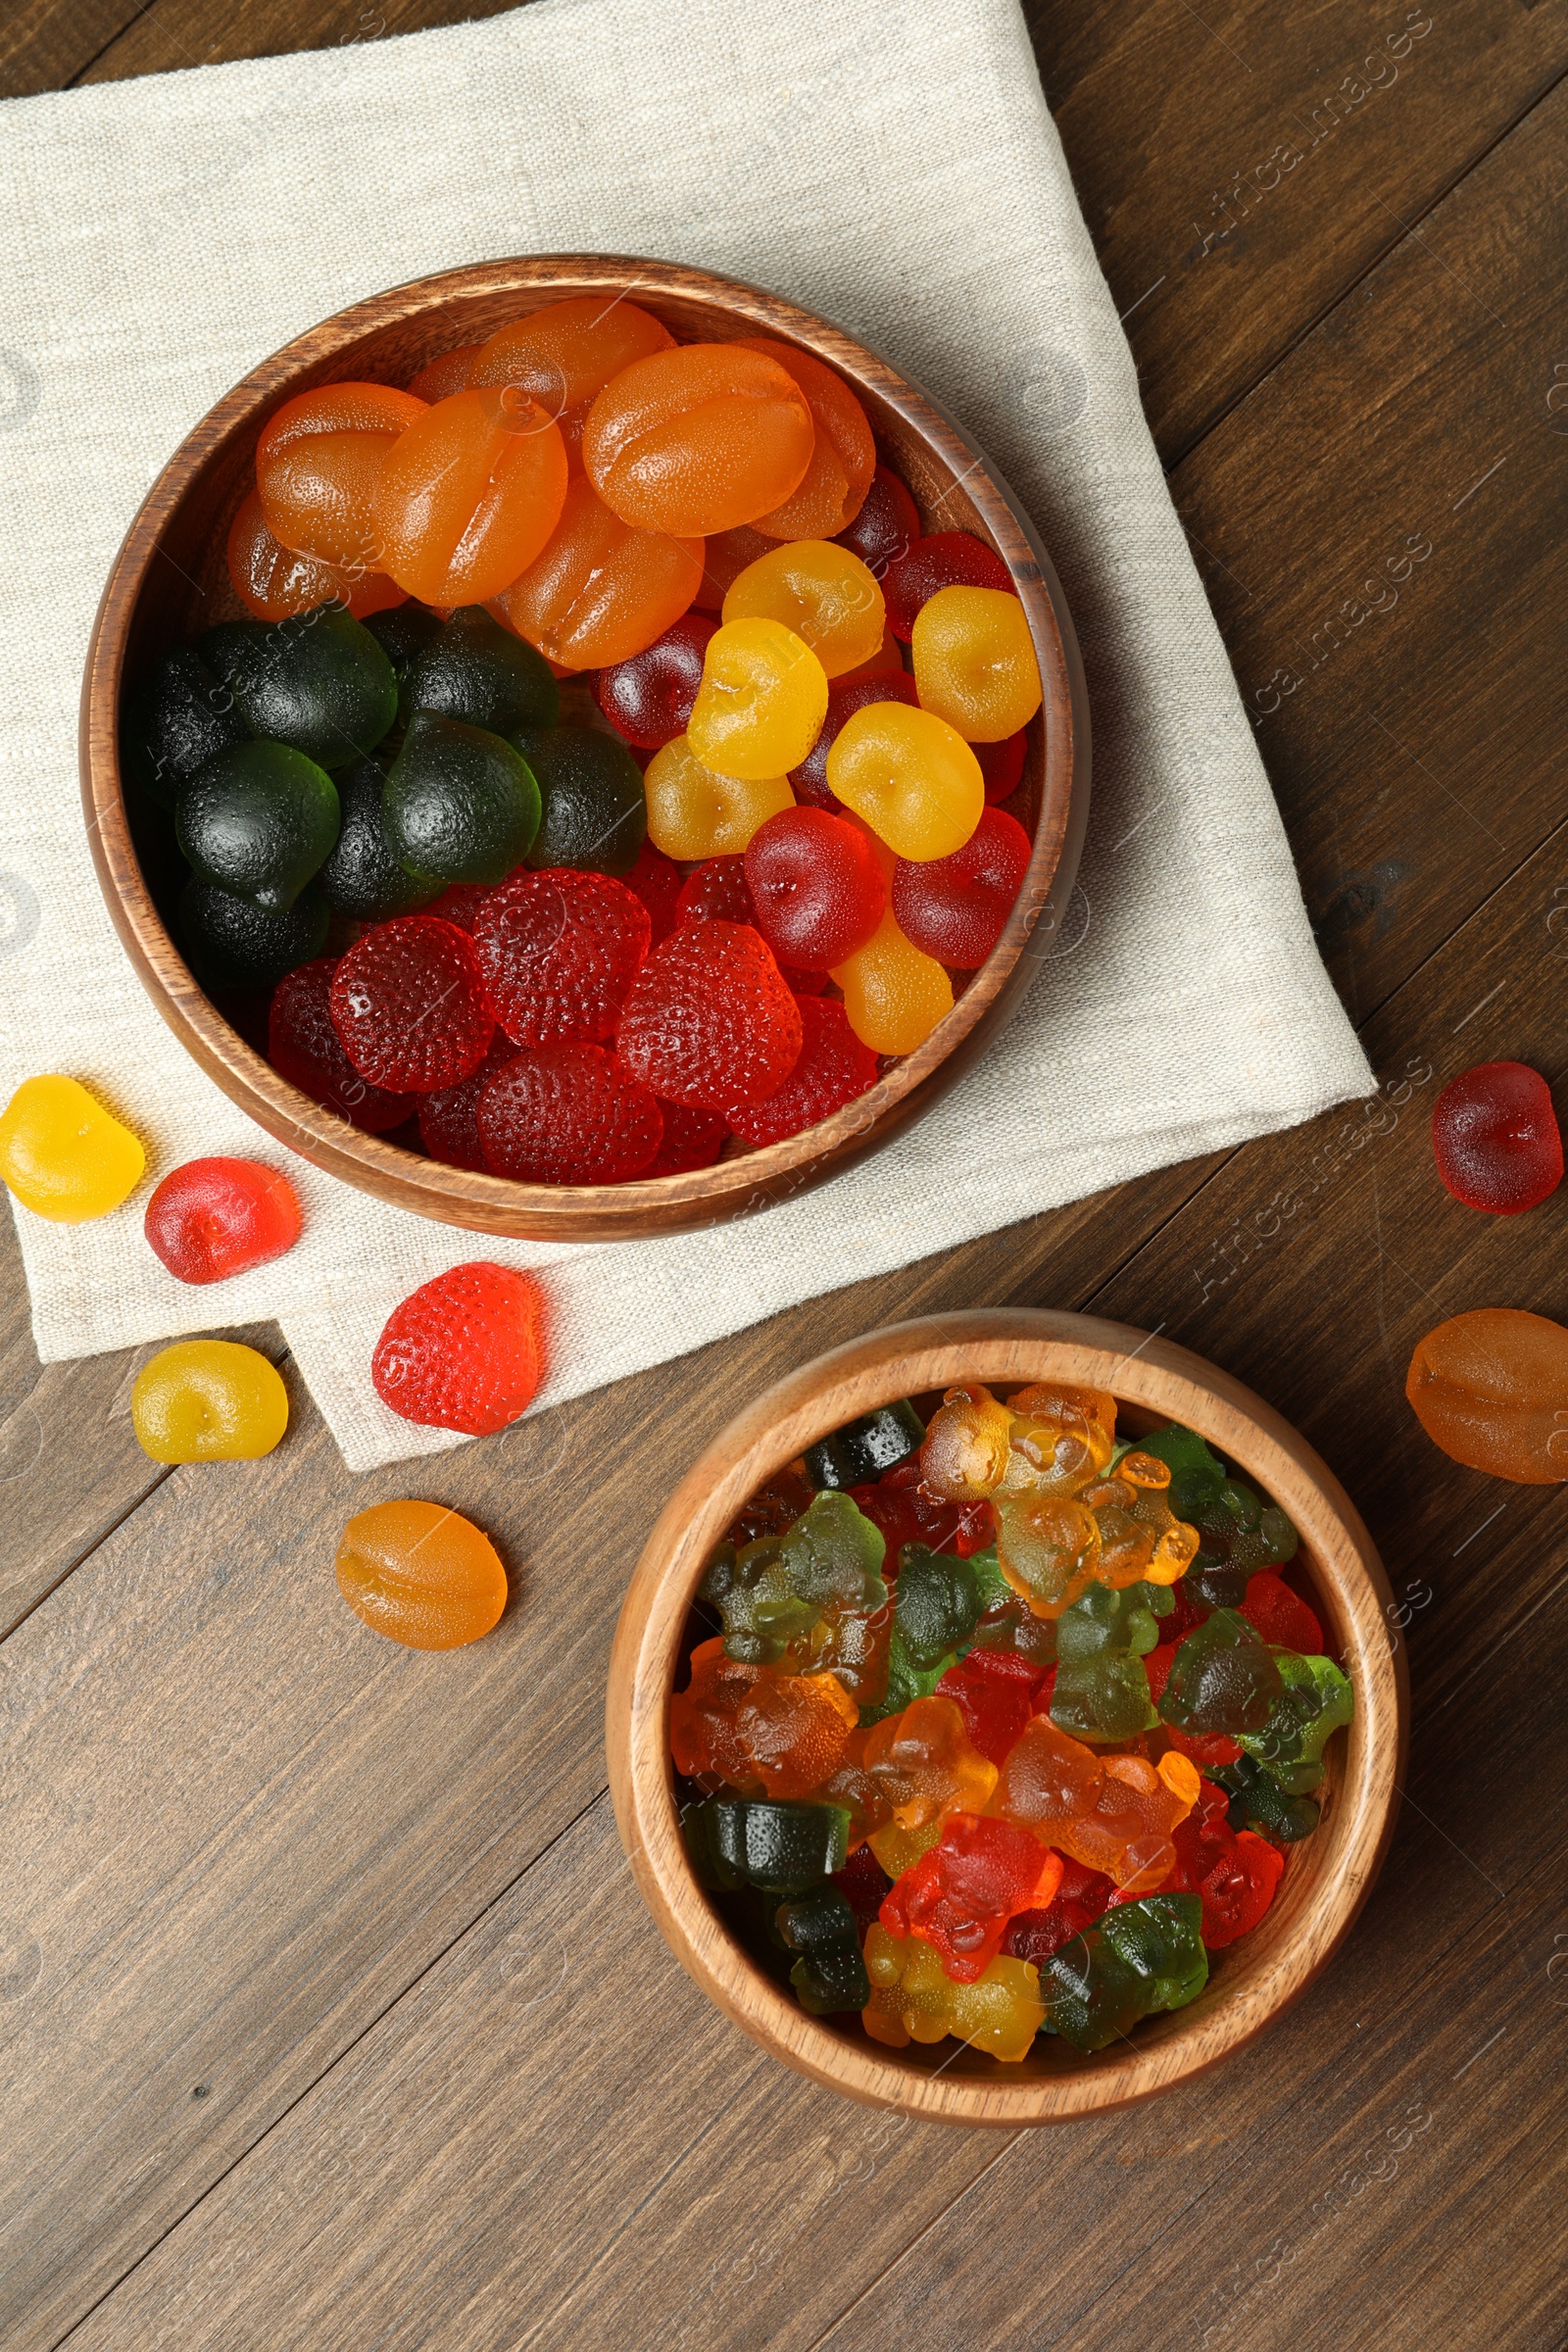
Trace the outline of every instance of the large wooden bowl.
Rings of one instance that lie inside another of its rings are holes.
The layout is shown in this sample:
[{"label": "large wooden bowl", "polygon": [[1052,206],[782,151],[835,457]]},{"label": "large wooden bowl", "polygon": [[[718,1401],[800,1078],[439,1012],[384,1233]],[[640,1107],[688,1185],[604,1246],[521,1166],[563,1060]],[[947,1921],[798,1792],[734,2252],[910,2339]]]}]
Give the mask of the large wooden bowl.
[{"label": "large wooden bowl", "polygon": [[[1182,1348],[1126,1327],[1067,1313],[1016,1310],[945,1314],[881,1330],[818,1359],[767,1391],[726,1427],[680,1484],[651,1534],[621,1609],[609,1679],[607,1729],[611,1787],[622,1840],[653,1915],[679,1962],[732,2020],[789,2065],[851,2096],[938,2120],[1007,2127],[1061,2121],[1120,2106],[1182,2082],[1250,2041],[1314,1981],[1345,1937],[1382,1864],[1403,1773],[1408,1702],[1403,1654],[1391,1636],[1389,1584],[1363,1524],[1327,1466],[1281,1417],[1234,1379]],[[753,1491],[820,1437],[878,1404],[974,1379],[1004,1390],[1048,1378],[1095,1386],[1116,1395],[1121,1430],[1139,1435],[1173,1418],[1195,1429],[1286,1510],[1301,1534],[1299,1565],[1311,1583],[1330,1652],[1339,1654],[1355,1689],[1355,1721],[1329,1742],[1319,1830],[1291,1851],[1284,1880],[1265,1921],[1237,1945],[1213,1955],[1206,1990],[1185,2009],[1141,2023],[1130,2037],[1090,2058],[1043,2036],[1019,2065],[1004,2064],[952,2041],[895,2051],[865,2037],[858,2017],[813,2019],[729,1935],[691,1871],[679,1835],[668,1737],[668,1703],[684,1626],[709,1552]]]},{"label": "large wooden bowl", "polygon": [[[559,1241],[660,1234],[747,1214],[818,1183],[922,1115],[993,1038],[1016,1007],[1067,902],[1087,817],[1090,738],[1081,663],[1059,584],[1027,517],[978,451],[923,392],[839,329],[771,294],[673,264],[585,255],[500,261],[422,279],[348,309],[293,342],[249,374],[185,439],[154,484],[115,562],[95,623],[83,685],[80,772],[92,850],[109,909],[140,978],[175,1034],[224,1092],[275,1138],[337,1176],[404,1208],[463,1227]],[[861,397],[882,452],[907,481],[927,529],[964,528],[987,541],[1007,564],[1030,621],[1044,681],[1044,709],[1033,724],[1017,808],[1033,827],[1035,851],[1016,904],[996,950],[919,1050],[888,1070],[870,1092],[804,1134],[693,1173],[603,1188],[534,1186],[454,1168],[349,1126],[290,1086],[232,1027],[192,976],[152,900],[127,826],[118,754],[120,695],[162,652],[241,609],[227,581],[223,550],[229,520],[252,479],[255,448],[266,421],[283,400],[322,382],[367,377],[401,385],[433,357],[487,337],[507,321],[556,300],[603,291],[607,302],[628,293],[686,342],[764,334],[796,344],[835,368]]]}]

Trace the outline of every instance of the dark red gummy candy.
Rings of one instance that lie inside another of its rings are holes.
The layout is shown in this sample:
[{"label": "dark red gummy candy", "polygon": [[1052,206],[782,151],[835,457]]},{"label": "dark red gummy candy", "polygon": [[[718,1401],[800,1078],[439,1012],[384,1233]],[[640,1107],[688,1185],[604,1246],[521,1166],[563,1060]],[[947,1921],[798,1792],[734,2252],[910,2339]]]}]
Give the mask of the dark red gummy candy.
[{"label": "dark red gummy candy", "polygon": [[649,951],[651,920],[642,900],[623,883],[598,872],[549,868],[515,873],[488,896],[474,937],[480,967],[500,1023],[514,1043],[531,1047],[556,1042],[606,1042],[612,1037],[629,985]]},{"label": "dark red gummy candy", "polygon": [[1075,1936],[1086,1933],[1108,1907],[1116,1892],[1114,1883],[1105,1875],[1092,1871],[1067,1856],[1056,1894],[1048,1907],[1019,1914],[1012,1919],[1002,1942],[1003,1953],[1040,1966]]},{"label": "dark red gummy candy", "polygon": [[647,1178],[690,1172],[715,1164],[730,1129],[724,1114],[674,1103],[662,1104],[663,1127],[662,1141],[653,1162],[640,1173]]},{"label": "dark red gummy candy", "polygon": [[680,867],[645,838],[635,862],[623,879],[625,885],[640,898],[650,916],[652,945],[658,945],[676,925],[676,906],[683,886]]},{"label": "dark red gummy candy", "polygon": [[476,1116],[482,1145],[492,1170],[517,1181],[568,1185],[613,1184],[643,1173],[657,1154],[663,1134],[661,1108],[649,1090],[599,1045],[582,1042],[557,1042],[522,1053],[490,1079],[481,1096]]},{"label": "dark red gummy candy", "polygon": [[906,554],[920,536],[919,512],[904,481],[886,466],[878,464],[865,498],[853,523],[838,536],[838,543],[852,550],[880,580],[891,563]]},{"label": "dark red gummy candy", "polygon": [[1014,904],[1030,860],[1033,846],[1021,825],[1002,808],[986,807],[968,842],[949,857],[925,861],[898,860],[891,891],[895,918],[908,940],[938,961],[954,969],[978,969],[993,951]]},{"label": "dark red gummy candy", "polygon": [[913,677],[903,671],[888,671],[863,678],[847,680],[830,688],[827,711],[817,741],[805,761],[791,772],[791,781],[802,803],[841,815],[844,808],[827,784],[826,760],[839,731],[855,712],[875,703],[895,701],[918,708],[918,698]]},{"label": "dark red gummy candy", "polygon": [[474,931],[478,912],[492,886],[461,883],[451,885],[422,911],[449,921],[471,936]]},{"label": "dark red gummy candy", "polygon": [[416,1094],[456,1085],[479,1065],[490,1044],[495,1021],[483,988],[473,943],[466,933],[443,918],[420,914],[393,919],[374,927],[342,956],[332,980],[328,1003],[332,1022],[355,1068],[372,1084]]},{"label": "dark red gummy candy", "polygon": [[881,861],[866,831],[819,808],[796,807],[770,816],[752,837],[743,860],[757,926],[780,962],[806,969],[833,969],[869,941],[885,913],[887,893]]},{"label": "dark red gummy candy", "polygon": [[1012,593],[1015,587],[1005,564],[995,552],[970,533],[950,530],[920,538],[907,553],[889,565],[883,580],[888,621],[896,637],[906,644],[910,641],[914,619],[928,599],[946,587],[956,585],[977,586]]},{"label": "dark red gummy candy", "polygon": [[755,1147],[775,1143],[812,1126],[863,1093],[877,1080],[877,1055],[855,1035],[840,1000],[809,996],[797,999],[804,1040],[797,1064],[779,1089],[759,1105],[733,1105],[728,1116],[735,1132]]},{"label": "dark red gummy candy", "polygon": [[321,956],[297,967],[276,984],[270,1007],[268,1056],[274,1068],[294,1086],[364,1132],[383,1133],[405,1122],[416,1108],[414,1097],[406,1092],[390,1092],[369,1083],[351,1063],[330,1015],[329,1001],[336,960]]},{"label": "dark red gummy candy", "polygon": [[1454,1198],[1474,1208],[1502,1216],[1520,1213],[1537,1205],[1555,1190],[1564,1173],[1563,1148],[1549,1089],[1539,1073],[1523,1063],[1504,1060],[1474,1066],[1444,1088],[1433,1109],[1433,1146],[1439,1176]]},{"label": "dark red gummy candy", "polygon": [[1261,1570],[1250,1576],[1240,1610],[1267,1643],[1309,1656],[1323,1653],[1323,1634],[1315,1613],[1275,1571]]},{"label": "dark red gummy candy", "polygon": [[803,1039],[802,1010],[760,933],[750,926],[716,919],[684,924],[651,955],[631,987],[617,1033],[619,1056],[636,1078],[664,1100],[734,1114],[734,1105],[758,1105],[779,1090],[799,1059]]},{"label": "dark red gummy candy", "polygon": [[737,854],[714,857],[700,863],[685,879],[676,902],[675,918],[677,926],[695,920],[720,919],[735,923],[756,924],[756,910],[748,884],[745,857]]},{"label": "dark red gummy candy", "polygon": [[1027,746],[1027,730],[1021,730],[1013,735],[997,742],[972,744],[971,748],[981,768],[987,803],[995,805],[1009,800],[1021,780]]},{"label": "dark red gummy candy", "polygon": [[228,1157],[206,1157],[184,1164],[160,1181],[148,1203],[143,1227],[148,1245],[170,1272],[186,1284],[205,1284],[224,1279],[284,1252],[298,1238],[302,1226],[298,1199],[285,1176],[263,1163]]},{"label": "dark red gummy candy", "polygon": [[717,622],[689,612],[661,638],[641,653],[598,672],[597,697],[605,715],[628,742],[644,750],[658,750],[686,731],[701,683],[706,650]]},{"label": "dark red gummy candy", "polygon": [[503,1429],[524,1411],[539,1386],[541,1294],[528,1276],[492,1262],[478,1261],[454,1267],[421,1286],[393,1311],[382,1331],[370,1364],[372,1383],[385,1404],[408,1421],[481,1436]]},{"label": "dark red gummy candy", "polygon": [[417,1098],[417,1116],[420,1136],[431,1157],[446,1164],[485,1173],[491,1172],[479,1136],[476,1113],[479,1098],[490,1077],[522,1051],[498,1028],[484,1060],[476,1070],[455,1087],[436,1091]]}]

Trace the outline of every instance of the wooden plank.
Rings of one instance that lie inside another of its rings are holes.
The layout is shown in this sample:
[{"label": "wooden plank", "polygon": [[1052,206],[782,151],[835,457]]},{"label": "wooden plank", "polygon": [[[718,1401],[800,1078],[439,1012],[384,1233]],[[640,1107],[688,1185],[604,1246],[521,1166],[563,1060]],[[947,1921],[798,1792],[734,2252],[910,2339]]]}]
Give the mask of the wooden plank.
[{"label": "wooden plank", "polygon": [[0,96],[13,97],[65,87],[78,76],[146,8],[147,0],[14,0],[0,23]]},{"label": "wooden plank", "polygon": [[1568,70],[1568,8],[1559,0],[1509,10],[1485,0],[1373,8],[1333,0],[1283,12],[1263,0],[1145,0],[1133,9],[1111,0],[1071,8],[1025,0],[1043,77],[1097,248],[1139,363],[1145,404],[1162,452],[1171,463],[1197,441],[1402,234]]}]

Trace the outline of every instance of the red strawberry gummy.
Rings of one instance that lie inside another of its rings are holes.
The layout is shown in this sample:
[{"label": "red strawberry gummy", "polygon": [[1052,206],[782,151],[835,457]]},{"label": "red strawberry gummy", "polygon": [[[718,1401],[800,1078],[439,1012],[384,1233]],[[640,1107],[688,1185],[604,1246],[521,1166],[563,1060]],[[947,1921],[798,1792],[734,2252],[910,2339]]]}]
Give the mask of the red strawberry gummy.
[{"label": "red strawberry gummy", "polygon": [[1540,1074],[1526,1064],[1503,1060],[1477,1065],[1449,1083],[1440,1094],[1433,1110],[1433,1145],[1439,1176],[1451,1194],[1467,1206],[1500,1215],[1518,1214],[1537,1205],[1555,1190],[1564,1173],[1563,1148],[1549,1089]]},{"label": "red strawberry gummy", "polygon": [[635,862],[623,879],[625,885],[640,898],[650,916],[652,945],[658,945],[677,925],[676,906],[683,885],[680,867],[645,838]]},{"label": "red strawberry gummy", "polygon": [[780,1141],[812,1126],[865,1092],[878,1078],[877,1055],[858,1038],[851,1027],[843,1004],[835,999],[808,997],[796,1000],[803,1029],[803,1047],[794,1070],[775,1093],[759,1105],[732,1105],[729,1116],[735,1132],[747,1142],[760,1147]]},{"label": "red strawberry gummy", "polygon": [[744,869],[758,927],[780,963],[808,969],[833,969],[867,943],[883,919],[887,895],[881,862],[866,832],[811,806],[778,811],[758,829],[744,855]]},{"label": "red strawberry gummy", "polygon": [[373,1084],[416,1094],[454,1086],[480,1065],[493,1036],[494,1017],[484,992],[473,943],[466,933],[443,918],[418,914],[391,919],[372,928],[341,958],[331,984],[329,1006],[332,1022],[355,1068]]},{"label": "red strawberry gummy", "polygon": [[642,1173],[647,1178],[690,1172],[715,1164],[730,1129],[722,1113],[672,1103],[662,1104],[663,1127],[662,1139],[657,1156]]},{"label": "red strawberry gummy", "polygon": [[895,917],[902,931],[918,948],[952,969],[976,970],[993,951],[1016,900],[1033,852],[1028,834],[1004,808],[986,807],[968,842],[948,857],[926,861],[898,860],[891,892]]},{"label": "red strawberry gummy", "polygon": [[597,872],[548,867],[537,872],[518,871],[490,893],[476,924],[475,942],[480,967],[501,1026],[516,1044],[533,1047],[559,1042],[603,1042],[612,1038],[626,992],[650,950],[651,918],[640,897],[621,882]]},{"label": "red strawberry gummy", "polygon": [[982,772],[987,804],[1004,803],[1012,796],[1021,780],[1027,746],[1027,730],[1021,730],[1013,735],[997,742],[971,745]]},{"label": "red strawberry gummy", "polygon": [[377,1394],[392,1410],[408,1421],[482,1437],[508,1426],[525,1410],[537,1390],[541,1369],[541,1294],[527,1276],[493,1262],[477,1261],[456,1266],[421,1286],[392,1311],[372,1356],[371,1378]]},{"label": "red strawberry gummy", "polygon": [[599,671],[597,697],[604,713],[627,741],[642,750],[658,750],[686,731],[701,683],[707,647],[717,622],[690,612],[655,643],[631,658]]},{"label": "red strawberry gummy", "polygon": [[779,1090],[799,1059],[803,1041],[802,1010],[760,933],[752,926],[716,919],[684,924],[651,955],[628,994],[617,1036],[619,1056],[629,1071],[655,1094],[681,1104],[728,1111],[734,1123],[735,1106],[758,1105]]},{"label": "red strawberry gummy", "polygon": [[804,762],[789,776],[800,801],[834,814],[843,814],[843,805],[827,786],[826,760],[838,733],[855,712],[875,703],[897,701],[915,709],[919,702],[913,677],[903,671],[889,671],[862,678],[846,680],[830,688],[827,711],[817,741]]},{"label": "red strawberry gummy", "polygon": [[676,902],[675,914],[676,926],[696,920],[720,919],[735,923],[756,924],[756,910],[748,884],[745,858],[737,854],[714,857],[700,863],[685,879]]},{"label": "red strawberry gummy", "polygon": [[329,1013],[330,989],[337,966],[335,958],[318,957],[297,967],[278,982],[271,997],[269,1020],[268,1055],[273,1067],[294,1086],[364,1132],[383,1133],[407,1121],[416,1106],[409,1093],[390,1092],[368,1082],[351,1063]]},{"label": "red strawberry gummy", "polygon": [[956,585],[978,586],[1015,594],[1012,578],[1002,559],[976,537],[963,531],[947,531],[920,538],[911,549],[889,565],[883,579],[888,622],[898,640],[909,643],[914,620],[924,604],[943,588]]},{"label": "red strawberry gummy", "polygon": [[472,936],[479,908],[488,895],[491,886],[478,884],[459,883],[451,885],[422,911],[449,921]]},{"label": "red strawberry gummy", "polygon": [[418,1132],[431,1157],[446,1164],[485,1173],[492,1173],[480,1141],[477,1122],[477,1102],[490,1077],[517,1055],[520,1050],[498,1028],[485,1058],[477,1070],[455,1087],[426,1094],[417,1100]]},{"label": "red strawberry gummy", "polygon": [[147,1205],[143,1231],[150,1247],[171,1274],[186,1284],[205,1284],[224,1279],[286,1251],[299,1237],[302,1225],[298,1198],[285,1176],[264,1163],[225,1157],[206,1157],[179,1166],[158,1184]]},{"label": "red strawberry gummy", "polygon": [[856,519],[838,538],[838,542],[859,557],[876,577],[882,579],[890,564],[907,553],[920,535],[919,512],[904,481],[886,466],[879,464]]},{"label": "red strawberry gummy", "polygon": [[658,1152],[662,1136],[662,1108],[649,1090],[600,1046],[581,1042],[558,1042],[521,1053],[488,1082],[480,1098],[477,1116],[481,1144],[492,1170],[516,1181],[578,1186],[612,1184],[645,1173]]}]

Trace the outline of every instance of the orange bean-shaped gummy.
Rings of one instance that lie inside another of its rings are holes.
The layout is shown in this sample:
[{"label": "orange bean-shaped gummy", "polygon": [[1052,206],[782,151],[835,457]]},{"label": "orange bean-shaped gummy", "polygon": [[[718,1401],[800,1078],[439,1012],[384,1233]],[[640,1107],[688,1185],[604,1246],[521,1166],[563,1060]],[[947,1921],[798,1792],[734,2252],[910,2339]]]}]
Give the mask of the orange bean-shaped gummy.
[{"label": "orange bean-shaped gummy", "polygon": [[603,389],[589,409],[582,442],[583,466],[608,505],[632,526],[693,538],[730,530],[773,510],[799,486],[810,463],[815,437],[809,405],[792,377],[775,362],[737,343],[682,346],[635,361]]},{"label": "orange bean-shaped gummy", "polygon": [[559,427],[533,401],[512,387],[462,390],[424,411],[385,455],[378,482],[375,511],[382,539],[381,566],[411,594],[438,608],[484,602],[508,588],[541,552],[560,519],[567,485],[566,456]]},{"label": "orange bean-shaped gummy", "polygon": [[760,353],[779,365],[799,386],[810,409],[815,435],[811,460],[800,486],[774,511],[758,518],[756,527],[775,540],[831,539],[849,527],[860,511],[875,471],[876,452],[870,425],[858,398],[834,371],[806,352],[769,338],[743,338],[743,347]]},{"label": "orange bean-shaped gummy", "polygon": [[1455,1461],[1512,1482],[1537,1485],[1568,1481],[1568,1329],[1525,1310],[1480,1307],[1435,1326],[1416,1346],[1407,1374],[1406,1395],[1429,1439]]},{"label": "orange bean-shaped gummy", "polygon": [[426,404],[409,393],[381,384],[351,381],[318,387],[285,402],[270,420],[256,449],[257,489],[267,525],[282,546],[332,564],[380,567],[380,528],[376,514],[376,497],[382,465],[397,440],[427,412]]},{"label": "orange bean-shaped gummy", "polygon": [[254,616],[270,621],[306,612],[332,601],[341,605],[357,619],[407,602],[406,592],[383,573],[369,568],[336,566],[284,548],[269,528],[257,493],[252,490],[238,508],[227,538],[226,557],[230,579],[237,595]]},{"label": "orange bean-shaped gummy", "polygon": [[501,328],[476,353],[466,380],[471,386],[512,384],[523,391],[559,422],[572,468],[579,466],[582,435],[589,407],[608,383],[637,360],[673,348],[674,338],[646,309],[604,293],[553,303]]},{"label": "orange bean-shaped gummy", "polygon": [[702,575],[703,541],[633,529],[612,513],[585,477],[571,480],[558,524],[543,551],[501,597],[501,608],[512,627],[553,662],[571,670],[605,667],[625,661],[654,644],[689,608]]}]

